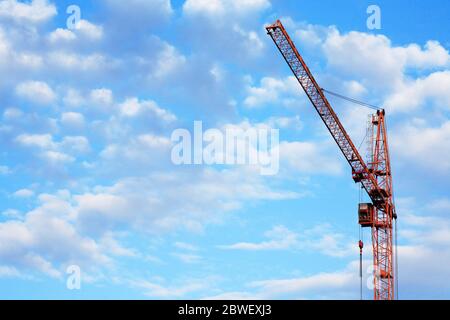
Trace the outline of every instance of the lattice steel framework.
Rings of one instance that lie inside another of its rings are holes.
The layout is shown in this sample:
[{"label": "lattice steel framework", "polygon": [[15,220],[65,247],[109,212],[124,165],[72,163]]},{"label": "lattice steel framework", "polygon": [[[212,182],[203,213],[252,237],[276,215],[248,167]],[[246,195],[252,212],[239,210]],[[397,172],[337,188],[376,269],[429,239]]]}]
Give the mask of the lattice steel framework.
[{"label": "lattice steel framework", "polygon": [[371,224],[375,275],[374,280],[374,299],[379,300],[387,300],[394,299],[392,232],[392,220],[395,214],[392,198],[392,181],[389,158],[386,130],[384,119],[384,111],[378,111],[372,120],[376,132],[373,145],[374,149],[372,163],[366,164],[341,123],[321,88],[318,84],[280,21],[279,20],[272,25],[266,27],[268,33],[271,37],[326,126],[351,167],[354,181],[363,185],[375,208],[375,214]]}]

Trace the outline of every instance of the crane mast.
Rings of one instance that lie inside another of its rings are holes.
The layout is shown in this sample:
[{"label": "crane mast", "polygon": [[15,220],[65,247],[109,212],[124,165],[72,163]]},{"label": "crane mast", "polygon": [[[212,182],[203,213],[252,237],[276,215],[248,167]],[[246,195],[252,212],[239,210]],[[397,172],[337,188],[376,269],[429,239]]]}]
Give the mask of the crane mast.
[{"label": "crane mast", "polygon": [[374,276],[374,300],[394,300],[394,253],[392,249],[392,222],[396,217],[393,200],[392,177],[391,173],[384,110],[378,110],[371,120],[374,137],[371,143],[372,156],[366,164],[325,96],[324,91],[318,84],[281,22],[279,20],[265,28],[271,37],[326,126],[352,169],[353,180],[364,188],[372,202],[359,204],[358,216],[361,227],[370,227],[372,232]]}]

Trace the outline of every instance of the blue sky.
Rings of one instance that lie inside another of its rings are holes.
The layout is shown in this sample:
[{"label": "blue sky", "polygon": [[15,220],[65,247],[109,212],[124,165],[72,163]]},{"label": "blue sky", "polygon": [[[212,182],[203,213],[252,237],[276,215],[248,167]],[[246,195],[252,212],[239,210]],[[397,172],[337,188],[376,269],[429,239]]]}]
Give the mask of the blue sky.
[{"label": "blue sky", "polygon": [[[449,3],[443,0],[423,1],[361,1],[200,0],[64,1],[30,1],[0,0],[0,230],[0,298],[125,299],[265,298],[270,299],[355,299],[359,297],[357,203],[359,199],[358,187],[352,182],[349,167],[263,28],[280,17],[322,87],[387,108],[399,228],[400,298],[450,299],[450,182],[450,44]],[[205,128],[248,127],[266,126],[280,130],[280,172],[274,176],[262,176],[250,166],[174,166],[170,160],[171,134],[177,127],[192,130],[194,120],[202,120]],[[357,146],[363,139],[369,111],[329,98]],[[368,30],[366,8],[377,3],[382,13],[382,30]],[[80,290],[66,289],[67,266],[79,265],[83,281]],[[76,30],[68,30],[66,8],[73,3],[81,8],[81,19]],[[371,260],[369,231],[364,230],[366,268]],[[373,293],[366,287],[363,295],[369,299]]]}]

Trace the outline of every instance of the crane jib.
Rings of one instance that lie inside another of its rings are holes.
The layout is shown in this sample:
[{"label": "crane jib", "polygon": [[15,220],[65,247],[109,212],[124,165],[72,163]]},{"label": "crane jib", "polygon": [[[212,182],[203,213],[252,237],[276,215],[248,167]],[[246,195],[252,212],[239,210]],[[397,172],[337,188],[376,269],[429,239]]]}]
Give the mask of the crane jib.
[{"label": "crane jib", "polygon": [[357,149],[351,140],[337,116],[330,105],[321,88],[318,84],[284,28],[279,20],[276,23],[266,28],[268,32],[302,87],[341,150],[344,156],[352,168],[353,178],[356,182],[360,182],[375,205],[383,209],[381,205],[386,201],[384,194],[376,191],[380,189],[376,180],[371,173]]}]

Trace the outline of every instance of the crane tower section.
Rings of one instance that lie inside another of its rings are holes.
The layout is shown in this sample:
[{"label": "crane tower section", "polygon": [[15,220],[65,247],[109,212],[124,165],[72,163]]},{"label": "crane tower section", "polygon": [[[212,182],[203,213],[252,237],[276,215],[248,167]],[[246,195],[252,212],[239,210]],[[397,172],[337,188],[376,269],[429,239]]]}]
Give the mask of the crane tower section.
[{"label": "crane tower section", "polygon": [[362,227],[371,227],[372,233],[374,276],[374,300],[394,300],[394,287],[392,231],[392,220],[396,218],[393,200],[392,181],[384,110],[379,110],[371,119],[373,131],[370,158],[366,164],[359,152],[350,138],[326,97],[324,91],[318,84],[281,22],[279,21],[265,28],[271,37],[326,126],[352,169],[353,180],[364,188],[372,202],[359,204],[359,222]]}]

